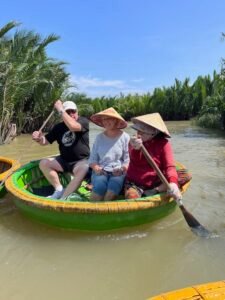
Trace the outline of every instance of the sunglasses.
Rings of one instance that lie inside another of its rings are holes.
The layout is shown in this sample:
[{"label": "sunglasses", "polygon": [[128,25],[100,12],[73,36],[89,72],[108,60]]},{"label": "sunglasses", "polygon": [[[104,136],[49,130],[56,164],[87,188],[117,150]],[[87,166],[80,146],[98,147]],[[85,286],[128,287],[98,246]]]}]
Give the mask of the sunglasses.
[{"label": "sunglasses", "polygon": [[74,114],[78,111],[72,109],[68,109],[67,111],[66,109],[66,113],[69,114]]}]

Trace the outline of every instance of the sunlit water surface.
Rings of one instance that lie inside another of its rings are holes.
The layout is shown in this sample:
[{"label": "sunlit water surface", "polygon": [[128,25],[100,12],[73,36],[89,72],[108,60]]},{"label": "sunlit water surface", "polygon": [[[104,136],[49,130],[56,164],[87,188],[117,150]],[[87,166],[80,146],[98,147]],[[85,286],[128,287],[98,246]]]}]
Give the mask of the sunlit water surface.
[{"label": "sunlit water surface", "polygon": [[[118,299],[131,300],[145,299],[159,293],[196,284],[225,279],[225,216],[225,136],[218,132],[205,130],[194,126],[189,122],[167,122],[168,127],[172,135],[171,141],[173,146],[176,160],[180,161],[192,172],[193,178],[190,188],[184,196],[184,206],[206,227],[220,236],[208,239],[199,237],[192,233],[186,223],[179,209],[167,217],[151,224],[118,231],[97,233],[59,230],[42,225],[29,220],[22,216],[13,203],[12,198],[9,194],[0,201],[0,279],[0,299],[15,300],[50,300],[72,299],[85,300],[114,300]],[[0,146],[0,155],[18,159],[23,163],[57,153],[57,145],[42,147],[31,141],[30,135],[24,135],[17,138],[9,145]],[[91,129],[91,145],[100,128],[94,125]],[[128,133],[132,134],[133,130],[127,129]]]}]

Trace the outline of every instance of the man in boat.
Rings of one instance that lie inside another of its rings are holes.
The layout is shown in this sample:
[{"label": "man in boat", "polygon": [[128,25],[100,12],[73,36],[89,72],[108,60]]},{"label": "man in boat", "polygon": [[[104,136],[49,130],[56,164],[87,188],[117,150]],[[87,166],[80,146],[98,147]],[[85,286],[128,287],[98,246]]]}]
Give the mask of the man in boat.
[{"label": "man in boat", "polygon": [[168,193],[174,198],[178,200],[181,196],[178,186],[178,177],[173,156],[172,146],[167,138],[171,137],[169,132],[159,113],[154,113],[137,117],[132,119],[133,124],[131,127],[137,131],[137,135],[133,136],[130,141],[129,149],[130,159],[130,163],[127,172],[127,176],[125,186],[125,198],[129,199],[134,198],[151,195],[166,191],[167,187],[161,183],[156,171],[149,165],[144,154],[141,150],[143,145],[164,175],[169,183],[170,187]]},{"label": "man in boat", "polygon": [[[55,189],[54,193],[47,197],[55,199],[65,199],[72,193],[77,190],[87,173],[89,168],[88,163],[88,159],[90,154],[89,141],[89,121],[84,117],[79,117],[77,107],[75,103],[71,101],[62,102],[61,100],[57,100],[54,105],[54,107],[58,112],[63,121],[57,124],[45,135],[42,132],[34,131],[31,138],[43,146],[50,144],[56,141],[58,142],[60,155],[54,158],[41,159],[39,166],[45,176]],[[74,177],[65,189],[63,187],[59,179],[58,172],[68,172],[72,173]]]}]

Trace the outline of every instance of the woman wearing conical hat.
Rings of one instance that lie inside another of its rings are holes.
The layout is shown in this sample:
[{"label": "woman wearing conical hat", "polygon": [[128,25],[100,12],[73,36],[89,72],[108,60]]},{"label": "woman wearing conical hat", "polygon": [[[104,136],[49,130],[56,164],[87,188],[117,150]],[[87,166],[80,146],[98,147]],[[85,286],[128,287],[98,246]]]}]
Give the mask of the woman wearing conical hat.
[{"label": "woman wearing conical hat", "polygon": [[92,122],[104,128],[103,132],[97,135],[91,153],[89,160],[89,165],[93,170],[91,179],[93,187],[92,193],[90,198],[92,201],[113,200],[119,195],[122,189],[129,162],[129,154],[128,149],[129,139],[129,135],[120,129],[127,127],[127,123],[118,113],[115,109],[111,107],[93,115],[89,118]]},{"label": "woman wearing conical hat", "polygon": [[181,195],[178,186],[178,176],[176,171],[172,148],[168,138],[171,137],[169,132],[159,113],[154,113],[132,118],[133,125],[131,127],[137,131],[137,135],[131,138],[129,147],[130,161],[129,167],[127,173],[125,188],[125,198],[138,198],[142,196],[156,193],[166,191],[165,185],[161,184],[160,180],[155,171],[147,162],[145,157],[141,150],[141,146],[143,145],[149,153],[170,184],[170,195],[175,198],[179,198]]}]

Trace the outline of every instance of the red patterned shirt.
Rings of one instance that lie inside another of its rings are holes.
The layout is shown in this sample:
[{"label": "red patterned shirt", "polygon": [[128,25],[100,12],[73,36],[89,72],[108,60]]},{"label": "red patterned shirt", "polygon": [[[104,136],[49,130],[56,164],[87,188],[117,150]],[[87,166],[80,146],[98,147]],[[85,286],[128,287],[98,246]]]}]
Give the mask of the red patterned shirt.
[{"label": "red patterned shirt", "polygon": [[[178,176],[176,171],[172,148],[170,142],[166,138],[162,137],[157,137],[149,141],[143,143],[143,144],[159,168],[167,179],[169,183],[173,182],[178,184]],[[155,171],[153,169],[149,164],[143,154],[141,150],[134,150],[130,144],[129,146],[130,162],[127,173],[127,180],[137,185],[146,189],[152,188],[160,184],[161,182]]]}]

